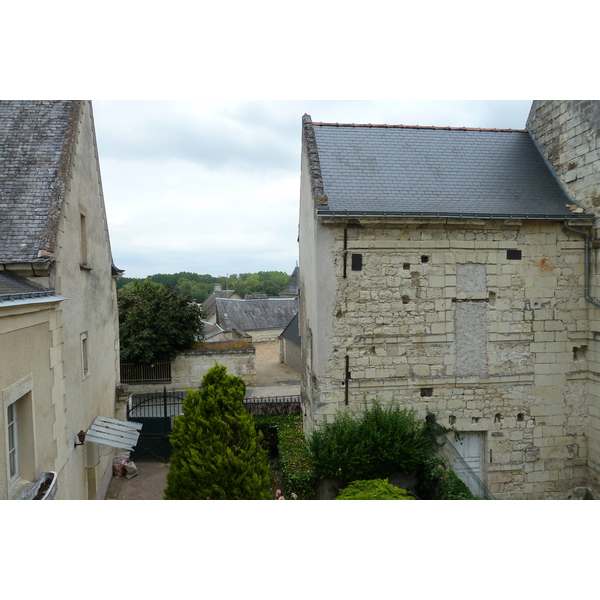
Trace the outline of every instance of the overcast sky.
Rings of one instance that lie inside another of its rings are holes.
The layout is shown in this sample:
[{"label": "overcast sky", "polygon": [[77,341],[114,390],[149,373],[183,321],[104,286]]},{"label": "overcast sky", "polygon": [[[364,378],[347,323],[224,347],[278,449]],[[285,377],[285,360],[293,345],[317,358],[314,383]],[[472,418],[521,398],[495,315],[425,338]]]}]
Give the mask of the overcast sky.
[{"label": "overcast sky", "polygon": [[116,101],[98,100],[93,105],[104,193],[114,261],[130,277],[144,277],[152,274],[188,271],[217,276],[259,271],[277,270],[291,273],[298,259],[298,227],[302,115],[307,112],[314,121],[329,122],[481,127],[524,129],[531,101],[286,101]]}]

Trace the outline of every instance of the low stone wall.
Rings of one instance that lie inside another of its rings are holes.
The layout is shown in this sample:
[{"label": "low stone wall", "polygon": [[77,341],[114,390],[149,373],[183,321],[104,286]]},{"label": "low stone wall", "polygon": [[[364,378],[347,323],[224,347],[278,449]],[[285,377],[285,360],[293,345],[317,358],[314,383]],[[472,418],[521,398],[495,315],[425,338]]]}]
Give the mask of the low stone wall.
[{"label": "low stone wall", "polygon": [[156,384],[128,384],[132,394],[139,394],[159,392],[165,388],[169,391],[182,390],[189,388],[198,388],[204,375],[216,364],[225,366],[229,374],[241,377],[249,388],[256,384],[255,349],[254,347],[243,349],[199,350],[188,351],[177,356],[171,364],[171,382],[166,384],[162,383]]}]

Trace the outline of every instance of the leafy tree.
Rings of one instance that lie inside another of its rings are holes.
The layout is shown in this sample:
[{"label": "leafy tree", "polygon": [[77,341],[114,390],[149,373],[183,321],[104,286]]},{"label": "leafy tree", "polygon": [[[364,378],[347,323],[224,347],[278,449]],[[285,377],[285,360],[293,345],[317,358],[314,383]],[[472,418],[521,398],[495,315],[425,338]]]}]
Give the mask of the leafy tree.
[{"label": "leafy tree", "polygon": [[130,283],[118,293],[121,361],[126,362],[144,364],[171,360],[180,352],[190,348],[203,337],[202,313],[198,306],[190,303],[191,299],[183,296],[173,288],[164,286],[149,280],[142,281],[138,280]]},{"label": "leafy tree", "polygon": [[[149,276],[148,279],[166,286],[173,286],[183,295],[193,297],[195,301],[201,303],[214,291],[214,284],[220,284],[225,289],[234,289],[242,298],[247,294],[265,294],[269,296],[278,296],[284,288],[289,279],[289,275],[280,271],[261,271],[257,273],[232,274],[226,277],[222,276],[217,277],[207,274],[200,275],[195,273],[183,272],[172,274],[157,274]],[[133,282],[144,280],[139,279],[122,277],[117,282],[117,291],[125,288],[130,289]]]},{"label": "leafy tree", "polygon": [[255,429],[253,418],[246,411],[243,405],[245,386],[241,378],[227,374],[225,366],[215,365],[203,378],[200,390],[189,390],[183,404],[183,414],[176,418],[170,438],[173,448],[164,499],[270,499],[270,474],[265,451],[261,445],[262,436]]}]

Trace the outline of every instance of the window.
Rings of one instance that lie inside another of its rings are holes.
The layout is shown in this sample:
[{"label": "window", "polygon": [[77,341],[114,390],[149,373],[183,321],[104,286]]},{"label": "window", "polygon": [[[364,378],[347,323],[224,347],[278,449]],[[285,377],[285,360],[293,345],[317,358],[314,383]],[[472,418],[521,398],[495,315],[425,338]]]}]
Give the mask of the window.
[{"label": "window", "polygon": [[88,376],[89,372],[88,346],[88,341],[87,332],[81,333],[81,349],[82,371],[82,379],[84,379]]},{"label": "window", "polygon": [[88,239],[87,230],[86,215],[82,212],[80,215],[80,268],[83,270],[91,270],[92,267],[88,264],[89,260],[88,253]]},{"label": "window", "polygon": [[[16,484],[19,480],[32,481],[36,478],[36,466],[33,423],[33,403],[32,392],[30,391],[14,400],[9,397],[5,401],[7,468],[10,484]],[[15,390],[19,393],[23,390]]]},{"label": "window", "polygon": [[18,438],[17,415],[17,409],[16,402],[8,406],[7,413],[8,447],[9,467],[9,474],[11,482],[18,477],[19,472],[18,465]]}]

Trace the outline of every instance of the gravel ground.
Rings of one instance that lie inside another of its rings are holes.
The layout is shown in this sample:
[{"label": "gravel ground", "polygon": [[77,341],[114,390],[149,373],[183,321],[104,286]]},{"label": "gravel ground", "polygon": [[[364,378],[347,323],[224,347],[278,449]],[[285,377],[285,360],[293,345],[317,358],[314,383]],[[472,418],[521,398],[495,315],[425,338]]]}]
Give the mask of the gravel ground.
[{"label": "gravel ground", "polygon": [[[256,343],[256,386],[247,390],[247,395],[255,397],[280,395],[298,395],[300,390],[300,374],[286,365],[279,362],[279,341]],[[168,471],[169,464],[144,457],[138,461],[134,461],[139,473],[130,479],[123,477],[112,477],[105,499],[110,500],[162,500]]]}]

